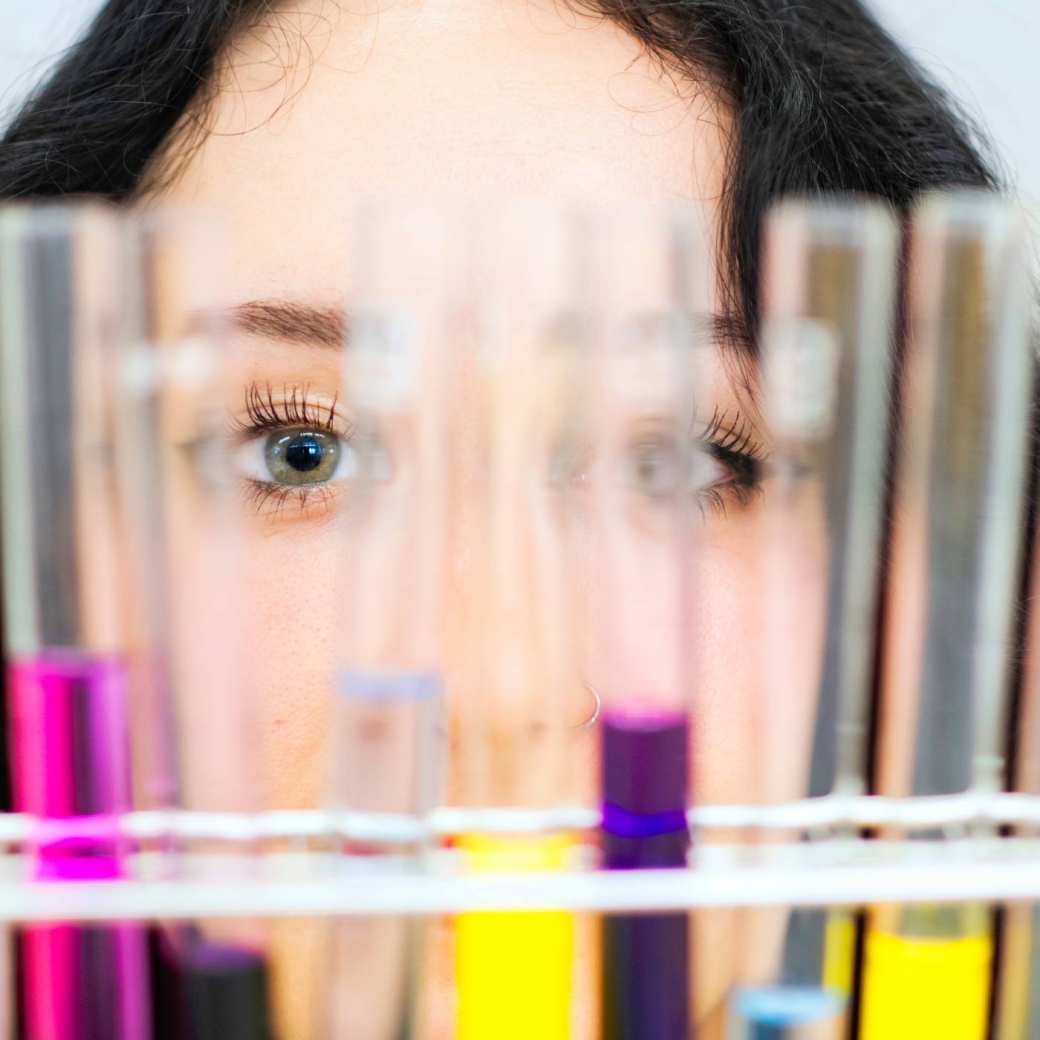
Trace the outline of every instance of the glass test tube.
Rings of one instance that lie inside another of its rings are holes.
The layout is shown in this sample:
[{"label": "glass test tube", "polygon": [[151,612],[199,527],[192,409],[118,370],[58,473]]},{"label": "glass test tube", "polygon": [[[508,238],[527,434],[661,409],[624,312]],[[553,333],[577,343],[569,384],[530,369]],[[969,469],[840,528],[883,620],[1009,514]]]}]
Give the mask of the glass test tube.
[{"label": "glass test tube", "polygon": [[[704,285],[707,267],[695,214],[682,209],[631,207],[602,217],[591,231],[589,347],[583,373],[585,454],[582,484],[575,498],[574,549],[583,579],[586,681],[602,702],[599,735],[602,863],[609,870],[686,867],[690,842],[686,813],[690,802],[691,741],[689,648],[692,638],[689,588],[697,497],[707,464],[696,440],[695,378],[704,328]],[[601,1035],[608,1040],[671,1040],[688,1035],[690,1020],[690,919],[686,913],[608,916],[602,921]]]},{"label": "glass test tube", "polygon": [[[999,966],[993,1030],[994,1040],[1032,1040],[1040,1036],[1040,908],[1035,904],[1014,903],[1004,906],[1000,932]],[[1012,721],[1012,744],[1015,754],[1010,786],[1013,791],[1040,796],[1040,608],[1040,555],[1034,527],[1031,565],[1027,598],[1028,603],[1023,665],[1015,717]],[[1018,835],[1036,838],[1035,828],[1024,827],[1017,830]],[[1034,511],[1034,526],[1038,518]]]},{"label": "glass test tube", "polygon": [[[988,792],[1002,789],[1014,604],[1019,582],[1028,416],[1034,362],[1027,331],[1031,295],[1022,221],[1015,209],[997,197],[967,193],[929,198],[914,214],[911,268],[911,331],[902,394],[902,424],[895,499],[882,667],[877,786],[882,795],[941,795],[973,790]],[[981,1040],[987,1029],[992,951],[990,912],[978,905],[879,907],[872,911],[866,940],[861,1025],[864,1040],[930,1036]],[[940,838],[964,833],[959,831],[911,833],[910,838]]]},{"label": "glass test tube", "polygon": [[[224,334],[225,310],[222,240],[215,225],[197,214],[150,211],[128,217],[123,240],[127,299],[126,345],[112,367],[120,373],[118,460],[121,504],[126,518],[128,571],[125,585],[135,707],[136,779],[142,801],[155,808],[247,813],[260,809],[264,766],[246,654],[252,634],[246,563],[249,508],[234,475],[234,446],[229,440],[227,415],[239,402],[232,383],[233,349]],[[256,920],[167,925],[157,932],[156,1034],[174,1040],[204,1040],[229,1035],[249,1040],[266,1040],[271,1031],[265,935]],[[194,854],[215,865],[227,843],[178,845],[171,840],[165,847],[170,874],[186,876]],[[232,842],[229,850],[248,856],[253,850]],[[219,875],[219,865],[203,867],[211,878]]]},{"label": "glass test tube", "polygon": [[[452,631],[448,636],[454,671],[452,727],[458,754],[452,801],[469,808],[521,810],[536,815],[578,803],[578,767],[590,736],[579,727],[592,713],[591,697],[581,684],[571,605],[572,584],[565,560],[568,483],[560,468],[566,464],[574,414],[576,356],[572,322],[576,281],[576,228],[566,211],[521,201],[496,210],[487,207],[472,212],[466,231],[469,268],[463,289],[461,315],[469,330],[459,372],[459,440],[452,456],[457,493],[451,515],[458,539],[452,553]],[[462,1040],[488,1036],[566,1038],[585,1025],[575,1020],[576,948],[585,936],[573,914],[548,908],[526,913],[467,913],[455,920],[457,1036]],[[547,821],[510,833],[490,831],[463,834],[456,839],[464,868],[474,873],[552,873],[568,869],[576,851],[575,837]]]},{"label": "glass test tube", "polygon": [[[899,236],[894,216],[884,206],[844,198],[781,203],[767,222],[762,343],[763,411],[770,438],[769,469],[762,507],[762,668],[755,743],[762,800],[786,801],[831,795],[862,795],[867,791],[881,535],[884,506]],[[811,1036],[842,1040],[854,979],[855,915],[850,911],[795,910],[749,912],[744,986],[738,989],[729,1013],[732,1040]]]},{"label": "glass test tube", "polygon": [[[535,207],[498,213],[487,210],[374,205],[359,217],[345,403],[353,423],[357,479],[348,482],[347,524],[350,667],[341,678],[332,800],[355,811],[422,814],[440,799],[443,749],[438,735],[447,724],[460,755],[448,783],[456,799],[472,807],[546,807],[567,796],[561,784],[564,696],[560,662],[571,652],[558,585],[564,580],[555,500],[549,492],[549,444],[554,424],[566,417],[560,397],[566,358],[547,359],[549,333],[559,331],[556,295],[564,291],[557,217]],[[458,1035],[570,1035],[572,922],[566,914],[465,914],[455,930]],[[554,869],[562,865],[571,845],[566,836],[470,834],[459,839],[466,867],[472,870]],[[387,957],[380,991],[401,992],[392,957]],[[357,1029],[358,1011],[372,1011],[370,985],[349,1022]],[[377,763],[366,749],[374,734],[383,744]],[[448,689],[455,710],[448,720],[441,700]]]},{"label": "glass test tube", "polygon": [[[11,207],[0,216],[0,421],[11,448],[0,462],[3,501],[4,596],[16,809],[38,817],[33,874],[40,883],[115,880],[128,877],[128,842],[120,832],[119,815],[131,808],[127,675],[116,594],[119,563],[112,466],[111,398],[103,364],[105,341],[118,330],[118,267],[114,218],[96,209]],[[23,1005],[27,1040],[144,1039],[150,1036],[146,933],[140,924],[28,926],[22,940]]]},{"label": "glass test tube", "polygon": [[[17,987],[15,975],[15,933],[13,928],[0,927],[0,1039],[9,1040],[15,1036],[16,1002]],[[11,776],[9,761],[9,722],[6,709],[0,711],[0,805],[5,813],[13,808],[10,786]],[[3,613],[3,596],[0,594],[0,652],[6,656],[7,643]],[[7,672],[6,667],[0,669],[0,704],[8,705]],[[3,589],[2,568],[3,541],[0,537],[0,589]],[[2,486],[0,486],[0,514],[2,514]]]},{"label": "glass test tube", "polygon": [[[347,338],[342,406],[352,431],[341,466],[345,474],[342,511],[344,652],[335,685],[327,803],[340,820],[373,824],[397,818],[420,825],[442,800],[446,749],[445,581],[449,550],[449,430],[459,346],[451,323],[462,230],[434,207],[369,203],[358,208],[352,241],[351,320]],[[416,1036],[427,931],[419,920],[356,917],[333,925],[333,970],[320,1014],[331,1017],[328,1036],[375,1040]],[[430,849],[427,837],[389,844],[348,838],[349,869],[418,870]]]},{"label": "glass test tube", "polygon": [[[444,213],[445,234],[458,252],[457,274],[435,323],[427,318],[422,337],[440,383],[422,388],[420,396],[444,401],[427,434],[444,445],[438,525],[442,532],[443,627],[440,634],[449,701],[449,729],[454,753],[448,783],[449,802],[471,809],[525,809],[536,815],[576,800],[566,754],[582,720],[591,716],[591,698],[578,681],[568,602],[569,576],[564,564],[564,491],[553,482],[553,451],[565,439],[574,367],[565,330],[570,288],[567,218],[551,208],[519,203],[511,206],[455,208]],[[569,1037],[572,1032],[575,920],[565,912],[465,913],[454,922],[454,964],[456,968],[456,1036]],[[545,823],[515,833],[477,832],[460,835],[456,842],[464,870],[471,873],[554,872],[569,865],[574,839]]]}]

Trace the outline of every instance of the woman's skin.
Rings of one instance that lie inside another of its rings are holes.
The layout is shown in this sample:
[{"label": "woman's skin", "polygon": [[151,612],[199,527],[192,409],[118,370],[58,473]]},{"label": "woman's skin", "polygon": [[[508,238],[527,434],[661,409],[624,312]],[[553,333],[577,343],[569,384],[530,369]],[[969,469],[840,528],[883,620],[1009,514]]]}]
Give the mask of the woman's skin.
[{"label": "woman's skin", "polygon": [[[237,312],[236,344],[245,359],[231,410],[237,427],[248,428],[257,418],[245,404],[251,388],[302,426],[344,433],[331,409],[341,388],[341,354],[325,340],[337,338],[336,315],[350,297],[345,277],[351,208],[361,196],[542,197],[600,203],[636,200],[686,201],[702,205],[712,233],[724,180],[731,112],[701,85],[678,77],[645,55],[637,42],[611,22],[574,13],[548,0],[364,0],[347,6],[320,0],[298,0],[237,39],[225,54],[211,107],[170,142],[150,178],[157,201],[201,207],[227,215],[234,245],[231,297]],[[307,807],[322,801],[330,678],[341,645],[343,609],[330,575],[338,550],[325,496],[304,506],[253,486],[250,599],[265,638],[252,642],[252,657],[262,681],[264,742],[272,765],[274,807]],[[761,783],[748,735],[762,732],[752,695],[760,676],[755,646],[756,537],[763,500],[720,463],[711,476],[721,502],[704,509],[695,588],[704,589],[691,641],[697,665],[694,708],[697,799],[705,803],[754,799]],[[768,447],[743,368],[719,346],[697,403],[706,424],[714,412],[764,454]],[[713,1023],[736,970],[733,931],[720,915],[697,930],[697,1019]],[[312,1005],[314,970],[296,945],[280,969],[287,1037],[305,1036]],[[270,431],[240,434],[242,477],[270,481],[263,449]],[[804,747],[808,736],[792,720],[787,744]],[[287,403],[294,395],[307,400],[302,418]],[[786,718],[807,720],[811,712],[792,705]]]}]

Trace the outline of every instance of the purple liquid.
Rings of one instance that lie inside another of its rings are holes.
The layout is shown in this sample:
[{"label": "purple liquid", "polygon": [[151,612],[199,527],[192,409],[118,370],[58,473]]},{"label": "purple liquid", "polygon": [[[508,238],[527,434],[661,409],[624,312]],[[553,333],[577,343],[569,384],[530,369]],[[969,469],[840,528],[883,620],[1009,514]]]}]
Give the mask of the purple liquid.
[{"label": "purple liquid", "polygon": [[[43,820],[36,837],[36,877],[41,882],[114,880],[125,876],[126,843],[118,831],[118,815],[131,807],[125,668],[117,660],[62,650],[10,662],[8,675],[16,809]],[[22,947],[27,1040],[146,1040],[149,1036],[146,937],[141,925],[40,925],[25,930]]]},{"label": "purple liquid", "polygon": [[159,978],[156,1023],[158,1040],[270,1040],[272,1032],[268,1000],[268,966],[263,953],[241,946],[207,940],[186,928],[178,936],[160,938],[158,970]]},{"label": "purple liquid", "polygon": [[[686,866],[689,838],[686,816],[689,784],[689,719],[683,712],[638,710],[606,712],[602,726],[603,859],[606,869],[681,868]],[[602,991],[604,1040],[685,1040],[689,1033],[689,951],[687,914],[610,915],[603,922]]]}]

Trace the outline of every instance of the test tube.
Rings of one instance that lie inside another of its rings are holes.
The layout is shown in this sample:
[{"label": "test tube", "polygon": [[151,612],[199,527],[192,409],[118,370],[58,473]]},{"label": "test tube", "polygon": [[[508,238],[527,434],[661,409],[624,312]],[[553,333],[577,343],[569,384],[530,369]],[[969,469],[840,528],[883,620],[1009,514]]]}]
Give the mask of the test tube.
[{"label": "test tube", "polygon": [[[1003,907],[998,960],[998,988],[995,999],[993,1040],[1034,1040],[1040,1036],[1040,911],[1036,904],[1013,903]],[[1040,554],[1034,526],[1030,569],[1027,590],[1028,602],[1023,665],[1010,742],[1015,751],[1010,779],[1011,790],[1030,795],[1040,795],[1040,608]],[[1035,838],[1035,827],[1016,828],[1018,836]],[[1038,522],[1034,504],[1033,525]]]},{"label": "test tube", "polygon": [[[0,928],[0,1038],[7,1040],[14,1036],[16,1009],[15,950],[15,934],[13,928]],[[8,754],[8,720],[6,711],[0,711],[0,804],[5,812],[12,809],[10,782],[11,778]],[[0,594],[0,651],[6,655],[7,642],[4,636],[3,598]],[[5,706],[8,702],[6,668],[0,668],[0,697]],[[3,543],[0,537],[0,589],[3,589],[2,568]],[[0,487],[0,512],[2,512],[2,487]]]},{"label": "test tube", "polygon": [[[399,813],[419,819],[443,797],[471,808],[550,808],[568,796],[562,784],[566,705],[578,684],[567,685],[566,663],[573,655],[560,588],[566,577],[550,462],[554,433],[568,413],[562,406],[569,355],[558,341],[566,289],[562,227],[557,212],[535,205],[503,208],[421,205],[370,202],[358,215],[344,402],[353,430],[346,496],[348,662],[338,684],[332,801],[357,816]],[[455,926],[456,1034],[461,1037],[570,1035],[573,923],[567,913],[462,914]],[[381,935],[384,954],[362,977],[373,981],[359,996],[355,962],[348,1035],[393,1035],[413,1029],[417,1015],[414,960],[403,952],[416,945],[417,926],[364,922],[349,927]],[[561,869],[572,845],[566,834],[461,835],[458,845],[466,871]],[[445,776],[443,736],[450,736],[457,756]]]},{"label": "test tube", "polygon": [[[767,225],[762,341],[763,409],[770,445],[759,545],[762,556],[762,673],[755,742],[762,800],[791,801],[807,797],[863,795],[867,792],[881,542],[889,429],[899,235],[894,216],[883,205],[841,197],[783,202],[771,215]],[[805,1036],[842,1040],[854,979],[855,915],[847,910],[794,910],[750,913],[745,985],[738,988],[729,1014],[732,1040]]]},{"label": "test tube", "polygon": [[[1030,392],[1033,384],[1033,359],[1028,332],[1031,293],[1022,219],[1012,205],[994,196],[966,193],[928,198],[913,216],[910,279],[911,330],[902,385],[902,421],[893,520],[881,678],[877,790],[886,795],[939,795],[1003,789],[1015,596],[1019,587]],[[930,1037],[981,1039],[987,1032],[992,954],[991,913],[981,905],[878,907],[871,911],[865,947],[861,1029],[864,1040]],[[909,839],[963,836],[965,827],[909,833]]]},{"label": "test tube", "polygon": [[[574,549],[583,579],[586,681],[602,703],[599,736],[602,865],[609,870],[686,867],[690,844],[687,813],[690,802],[692,689],[689,662],[693,536],[700,519],[696,504],[705,462],[697,437],[697,370],[708,329],[704,318],[707,263],[697,217],[685,208],[628,207],[600,217],[589,233],[588,349],[585,353],[581,484],[575,498]],[[690,1024],[690,919],[686,913],[607,916],[601,923],[601,1035],[607,1040],[673,1040],[688,1035]]]},{"label": "test tube", "polygon": [[[471,809],[520,810],[531,822],[509,833],[491,829],[463,834],[455,840],[464,869],[473,873],[556,873],[570,868],[576,851],[575,837],[543,816],[579,800],[577,771],[570,768],[589,738],[579,725],[592,714],[592,698],[581,685],[574,632],[566,531],[569,484],[560,467],[569,459],[577,359],[573,325],[578,231],[567,210],[521,201],[496,210],[487,207],[472,214],[468,236],[469,267],[460,310],[471,332],[458,377],[460,435],[454,471],[459,491],[451,514],[459,540],[453,552],[450,650],[454,664],[453,722],[458,769],[450,795],[454,803]],[[577,918],[550,905],[528,913],[485,912],[460,914],[455,924],[457,1014],[456,1035],[460,1040],[489,1036],[567,1038],[579,1027],[575,1017]]]},{"label": "test tube", "polygon": [[[127,216],[122,240],[126,301],[123,348],[111,358],[119,375],[118,448],[120,500],[126,528],[124,593],[132,653],[136,745],[135,776],[141,801],[154,808],[251,814],[260,808],[264,766],[247,651],[253,634],[246,562],[251,515],[235,475],[228,415],[241,401],[234,388],[235,353],[225,334],[226,311],[224,253],[219,225],[198,214],[152,210]],[[204,1040],[231,1035],[248,1040],[266,1040],[271,1031],[265,934],[257,921],[249,920],[162,927],[156,936],[157,978],[156,1034],[174,1040]],[[165,844],[169,877],[187,877],[196,857],[232,849],[246,863],[255,850],[234,840],[180,844],[170,839]]]},{"label": "test tube", "polygon": [[[39,883],[118,880],[129,876],[128,845],[118,817],[131,808],[127,675],[117,599],[119,560],[113,489],[111,399],[103,365],[105,341],[118,327],[118,262],[113,218],[97,209],[73,207],[35,208],[18,206],[0,214],[0,424],[11,447],[2,458],[4,591],[15,808],[36,817],[34,876]],[[145,1040],[150,1034],[146,934],[142,925],[123,923],[84,925],[64,923],[27,927],[21,942],[25,1030],[28,1040],[112,1039]]]},{"label": "test tube", "polygon": [[[334,819],[354,822],[358,836],[347,838],[347,869],[421,871],[432,844],[422,830],[430,810],[442,803],[446,751],[445,576],[448,569],[449,431],[460,346],[452,334],[464,228],[435,206],[368,202],[358,206],[351,244],[350,316],[341,407],[352,428],[340,466],[344,476],[341,508],[343,652],[334,685],[327,802]],[[333,967],[323,1008],[326,1035],[363,1040],[393,1040],[417,1035],[427,930],[418,919],[350,918],[332,926]],[[403,841],[381,842],[360,836],[395,818],[418,826],[417,834]]]}]

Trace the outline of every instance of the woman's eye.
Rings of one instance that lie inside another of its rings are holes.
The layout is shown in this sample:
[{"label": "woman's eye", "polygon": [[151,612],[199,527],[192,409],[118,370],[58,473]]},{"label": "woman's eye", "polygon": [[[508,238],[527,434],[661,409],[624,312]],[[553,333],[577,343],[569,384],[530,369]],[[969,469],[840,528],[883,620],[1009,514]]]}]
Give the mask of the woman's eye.
[{"label": "woman's eye", "polygon": [[296,488],[303,488],[349,477],[355,462],[350,445],[340,437],[327,431],[303,428],[276,430],[252,439],[241,447],[237,461],[241,475],[254,482]]},{"label": "woman's eye", "polygon": [[639,494],[651,499],[660,500],[674,495],[683,488],[686,464],[685,452],[674,438],[659,436],[639,440],[630,445],[625,459],[626,479],[630,487]]},{"label": "woman's eye", "polygon": [[760,457],[726,448],[712,442],[703,442],[693,453],[690,487],[702,512],[709,511],[725,515],[731,506],[738,509],[749,505],[763,489],[763,462]]},{"label": "woman's eye", "polygon": [[757,460],[742,453],[733,452],[708,442],[685,445],[678,439],[666,435],[635,440],[628,448],[624,462],[626,484],[635,492],[651,502],[666,504],[680,495],[692,494],[698,505],[722,512],[731,504],[741,505],[749,501],[760,482],[759,464]]},{"label": "woman's eye", "polygon": [[690,489],[697,494],[701,494],[711,489],[717,489],[730,483],[734,478],[730,468],[723,462],[712,455],[710,451],[702,447],[697,447],[692,453],[692,459],[690,467]]}]

